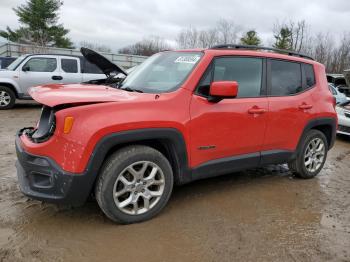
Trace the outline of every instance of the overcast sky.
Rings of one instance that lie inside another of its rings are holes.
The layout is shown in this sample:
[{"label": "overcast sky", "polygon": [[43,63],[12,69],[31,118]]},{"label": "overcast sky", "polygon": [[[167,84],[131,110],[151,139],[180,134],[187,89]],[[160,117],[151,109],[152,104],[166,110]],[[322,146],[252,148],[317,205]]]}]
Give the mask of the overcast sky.
[{"label": "overcast sky", "polygon": [[[174,1],[162,0],[65,0],[60,12],[60,22],[70,30],[69,36],[75,44],[83,40],[95,43],[105,44],[114,50],[133,43],[151,35],[158,35],[170,41],[174,40],[177,34],[181,29],[190,25],[199,29],[203,29],[214,26],[219,19],[229,19],[240,25],[245,29],[256,29],[267,44],[272,35],[273,24],[278,21],[299,20],[305,19],[313,31],[332,32],[335,37],[346,31],[350,31],[350,0],[239,0],[178,0]],[[25,0],[0,0],[0,29],[4,29],[8,25],[12,28],[19,27],[17,17],[12,10],[13,7],[25,2]]]}]

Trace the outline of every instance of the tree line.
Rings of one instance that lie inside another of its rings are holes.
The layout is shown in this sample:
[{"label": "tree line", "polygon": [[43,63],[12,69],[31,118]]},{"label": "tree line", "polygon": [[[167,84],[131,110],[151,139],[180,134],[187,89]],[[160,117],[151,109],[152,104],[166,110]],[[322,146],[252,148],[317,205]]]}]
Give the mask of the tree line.
[{"label": "tree line", "polygon": [[[221,19],[214,25],[206,29],[198,29],[193,26],[181,29],[174,39],[175,43],[170,43],[164,39],[158,36],[152,36],[120,49],[118,53],[149,56],[160,51],[179,48],[183,49],[190,48],[205,48],[220,44],[239,44],[260,46],[264,44],[272,47],[300,52],[313,57],[318,61],[325,64],[327,72],[338,73],[342,73],[344,69],[350,68],[350,31],[346,32],[340,36],[334,36],[333,34],[321,32],[314,32],[305,20],[279,23],[275,23],[272,30],[273,34],[273,38],[264,43],[255,29],[243,30],[243,27],[231,20],[225,19]],[[4,37],[10,41],[35,45],[41,47],[49,47],[74,48],[74,45],[67,35],[69,31],[63,25],[58,23],[59,17],[59,10],[64,3],[60,0],[30,0],[13,9],[18,18],[20,26],[16,29],[8,27],[0,31],[0,36]],[[110,46],[81,41],[79,46],[89,47],[101,52],[112,52]]]},{"label": "tree line", "polygon": [[[268,40],[266,45],[279,49],[289,50],[299,52],[312,57],[317,61],[325,65],[327,72],[334,73],[341,73],[346,69],[350,69],[350,31],[336,37],[329,33],[320,32],[316,33],[312,31],[310,26],[304,20],[299,21],[292,21],[281,23],[275,23],[272,30],[273,34],[273,38]],[[264,44],[257,31],[253,29],[244,31],[242,26],[230,20],[222,19],[217,22],[214,26],[207,29],[200,30],[192,26],[180,30],[175,39],[176,43],[176,47],[168,44],[166,40],[159,37],[150,37],[140,41],[135,44],[128,46],[119,50],[120,53],[143,55],[150,55],[163,50],[167,50],[177,48],[185,49],[192,48],[206,48],[220,44],[236,44],[260,46]]]}]

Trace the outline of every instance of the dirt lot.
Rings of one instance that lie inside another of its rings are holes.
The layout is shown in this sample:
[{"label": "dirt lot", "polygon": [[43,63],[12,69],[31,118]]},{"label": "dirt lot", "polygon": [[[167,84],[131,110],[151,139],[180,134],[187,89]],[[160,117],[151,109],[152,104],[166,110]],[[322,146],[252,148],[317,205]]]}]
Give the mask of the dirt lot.
[{"label": "dirt lot", "polygon": [[23,104],[10,111],[0,111],[0,261],[232,261],[236,260],[245,261],[350,261],[350,139],[338,137],[335,147],[330,153],[325,167],[317,178],[309,180],[302,180],[292,177],[286,166],[273,166],[201,181],[177,188],[164,212],[153,220],[140,224],[124,226],[114,224],[104,217],[95,202],[89,202],[84,207],[73,209],[51,205],[28,199],[20,193],[17,184],[15,162],[14,135],[18,128],[32,125],[38,119],[40,107],[32,104]]}]

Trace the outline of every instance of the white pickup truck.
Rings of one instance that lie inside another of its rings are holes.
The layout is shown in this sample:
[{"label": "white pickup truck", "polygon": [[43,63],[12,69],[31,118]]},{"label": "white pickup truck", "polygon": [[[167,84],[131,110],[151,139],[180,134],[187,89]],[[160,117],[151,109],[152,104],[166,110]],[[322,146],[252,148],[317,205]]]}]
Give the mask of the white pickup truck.
[{"label": "white pickup truck", "polygon": [[0,109],[8,109],[13,107],[16,99],[31,99],[28,93],[28,89],[33,86],[57,83],[76,83],[87,82],[91,80],[102,79],[106,79],[111,73],[116,74],[122,73],[126,74],[124,70],[92,50],[85,48],[81,48],[82,56],[63,55],[39,54],[24,55],[19,57],[14,61],[4,70],[0,70]]}]

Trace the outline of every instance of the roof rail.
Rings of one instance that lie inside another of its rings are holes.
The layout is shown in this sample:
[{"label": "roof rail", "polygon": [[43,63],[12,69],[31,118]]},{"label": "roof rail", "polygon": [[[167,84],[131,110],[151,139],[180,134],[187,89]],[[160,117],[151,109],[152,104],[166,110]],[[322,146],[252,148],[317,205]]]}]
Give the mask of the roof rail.
[{"label": "roof rail", "polygon": [[290,56],[295,56],[303,58],[308,58],[306,59],[314,60],[311,56],[305,55],[294,51],[267,47],[250,45],[246,45],[228,44],[222,44],[220,45],[216,45],[209,48],[210,49],[238,49],[257,50],[263,50],[270,51],[278,53],[286,54]]}]

